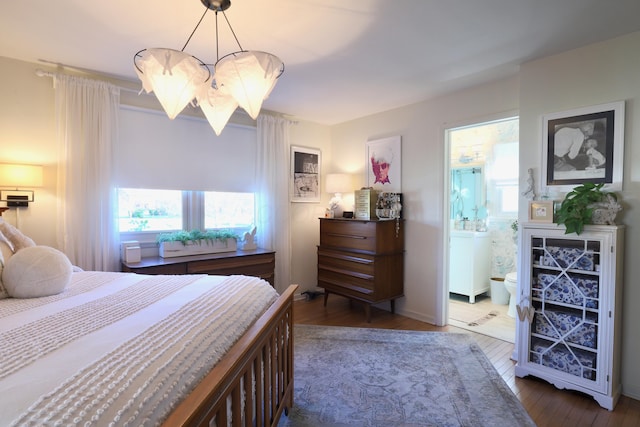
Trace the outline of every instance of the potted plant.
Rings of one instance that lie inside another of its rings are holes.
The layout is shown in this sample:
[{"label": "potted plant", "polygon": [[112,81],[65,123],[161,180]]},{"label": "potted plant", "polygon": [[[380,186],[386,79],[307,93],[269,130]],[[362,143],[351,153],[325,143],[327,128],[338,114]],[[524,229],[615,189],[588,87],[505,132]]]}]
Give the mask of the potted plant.
[{"label": "potted plant", "polygon": [[602,191],[603,183],[597,184],[588,182],[574,188],[566,196],[556,214],[556,220],[558,224],[564,224],[566,228],[565,234],[569,234],[574,232],[579,235],[587,224],[614,224],[617,213],[621,210],[621,206],[617,201],[617,194],[610,192]]},{"label": "potted plant", "polygon": [[236,251],[237,247],[238,235],[230,230],[210,230],[204,231],[196,230],[188,231],[183,230],[174,232],[158,234],[157,240],[159,247],[159,255],[164,258],[189,255]]}]

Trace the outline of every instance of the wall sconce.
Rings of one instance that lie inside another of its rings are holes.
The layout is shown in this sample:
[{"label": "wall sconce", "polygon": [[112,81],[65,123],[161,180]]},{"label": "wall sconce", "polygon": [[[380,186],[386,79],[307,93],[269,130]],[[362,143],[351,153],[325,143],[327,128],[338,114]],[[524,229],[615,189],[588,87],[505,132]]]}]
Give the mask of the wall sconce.
[{"label": "wall sconce", "polygon": [[0,190],[0,201],[7,202],[7,207],[28,207],[29,202],[34,202],[34,190],[23,190],[19,188],[26,188],[41,187],[43,184],[43,167],[38,165],[0,164],[0,186],[16,188],[13,190]]},{"label": "wall sconce", "polygon": [[326,192],[335,194],[334,196],[330,201],[329,209],[333,212],[334,216],[343,214],[342,212],[338,212],[342,199],[342,194],[344,193],[353,191],[352,175],[346,174],[328,174],[326,178]]}]

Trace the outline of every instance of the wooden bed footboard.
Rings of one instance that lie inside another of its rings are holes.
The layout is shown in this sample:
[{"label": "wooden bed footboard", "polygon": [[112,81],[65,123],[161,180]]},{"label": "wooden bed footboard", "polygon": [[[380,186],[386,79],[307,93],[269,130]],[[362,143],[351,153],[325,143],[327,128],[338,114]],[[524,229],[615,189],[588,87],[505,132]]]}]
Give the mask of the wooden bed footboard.
[{"label": "wooden bed footboard", "polygon": [[293,295],[298,286],[292,284],[239,340],[202,381],[170,415],[162,426],[253,426],[276,426],[283,411],[287,412],[293,404]]}]

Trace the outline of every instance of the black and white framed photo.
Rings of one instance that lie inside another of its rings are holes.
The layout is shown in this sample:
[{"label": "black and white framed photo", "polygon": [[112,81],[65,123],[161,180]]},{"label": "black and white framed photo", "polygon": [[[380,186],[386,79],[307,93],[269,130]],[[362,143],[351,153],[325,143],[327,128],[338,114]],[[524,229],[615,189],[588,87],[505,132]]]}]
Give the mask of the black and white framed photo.
[{"label": "black and white framed photo", "polygon": [[291,202],[320,202],[320,182],[321,160],[321,151],[317,149],[303,147],[291,146],[291,174],[290,178],[291,186]]},{"label": "black and white framed photo", "polygon": [[597,183],[604,183],[609,190],[618,191],[622,189],[624,136],[624,101],[616,102],[543,115],[543,151],[542,156],[543,186],[563,191],[567,191],[578,185],[588,182]]}]

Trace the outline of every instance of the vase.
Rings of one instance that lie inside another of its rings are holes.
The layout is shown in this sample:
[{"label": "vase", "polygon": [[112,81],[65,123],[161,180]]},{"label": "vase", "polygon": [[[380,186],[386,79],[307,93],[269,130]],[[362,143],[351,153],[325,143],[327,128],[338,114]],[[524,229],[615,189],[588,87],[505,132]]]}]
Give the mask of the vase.
[{"label": "vase", "polygon": [[605,198],[603,201],[589,205],[589,207],[593,209],[592,218],[592,224],[603,225],[615,225],[615,221],[618,214],[622,210],[622,206],[618,203],[616,198],[609,194]]}]

